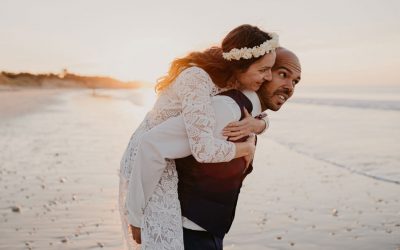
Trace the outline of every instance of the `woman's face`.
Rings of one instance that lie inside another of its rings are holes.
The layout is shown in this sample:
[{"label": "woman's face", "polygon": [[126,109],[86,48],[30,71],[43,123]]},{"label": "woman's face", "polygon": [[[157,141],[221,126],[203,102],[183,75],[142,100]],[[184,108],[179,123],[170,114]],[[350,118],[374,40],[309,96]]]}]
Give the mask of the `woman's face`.
[{"label": "woman's face", "polygon": [[252,64],[250,66],[245,72],[241,72],[236,74],[236,79],[238,80],[240,89],[245,89],[249,90],[256,91],[260,88],[263,83],[272,79],[271,69],[275,62],[276,57],[276,53],[274,51],[264,55],[264,56]]}]

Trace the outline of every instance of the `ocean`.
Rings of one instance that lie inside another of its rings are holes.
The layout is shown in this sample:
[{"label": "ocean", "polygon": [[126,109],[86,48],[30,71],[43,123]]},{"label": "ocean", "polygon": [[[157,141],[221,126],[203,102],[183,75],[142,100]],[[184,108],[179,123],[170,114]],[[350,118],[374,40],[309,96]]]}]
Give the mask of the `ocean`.
[{"label": "ocean", "polygon": [[343,85],[331,86],[299,86],[293,97],[277,112],[269,112],[271,125],[269,131],[262,137],[267,137],[297,152],[358,174],[367,176],[382,181],[400,184],[400,87],[394,86],[347,86]]}]

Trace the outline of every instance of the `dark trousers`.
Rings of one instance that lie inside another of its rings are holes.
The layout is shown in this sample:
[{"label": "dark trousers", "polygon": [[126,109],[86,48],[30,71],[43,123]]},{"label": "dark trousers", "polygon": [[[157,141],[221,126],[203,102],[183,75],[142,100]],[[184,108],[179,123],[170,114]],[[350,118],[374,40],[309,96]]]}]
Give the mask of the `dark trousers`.
[{"label": "dark trousers", "polygon": [[183,228],[184,249],[187,250],[222,250],[223,248],[223,239],[217,237],[206,231],[199,231]]}]

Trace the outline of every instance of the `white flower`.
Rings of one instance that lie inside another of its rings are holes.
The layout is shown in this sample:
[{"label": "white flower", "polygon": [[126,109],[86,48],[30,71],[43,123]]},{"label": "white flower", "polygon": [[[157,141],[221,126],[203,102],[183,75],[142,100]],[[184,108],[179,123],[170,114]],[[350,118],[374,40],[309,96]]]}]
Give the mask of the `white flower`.
[{"label": "white flower", "polygon": [[266,41],[260,45],[252,48],[243,48],[239,49],[235,48],[230,51],[231,52],[223,53],[223,58],[229,61],[233,60],[232,59],[236,60],[240,60],[241,58],[246,59],[257,58],[266,54],[267,53],[269,53],[279,47],[279,36],[275,33],[268,33],[271,38],[271,39]]}]

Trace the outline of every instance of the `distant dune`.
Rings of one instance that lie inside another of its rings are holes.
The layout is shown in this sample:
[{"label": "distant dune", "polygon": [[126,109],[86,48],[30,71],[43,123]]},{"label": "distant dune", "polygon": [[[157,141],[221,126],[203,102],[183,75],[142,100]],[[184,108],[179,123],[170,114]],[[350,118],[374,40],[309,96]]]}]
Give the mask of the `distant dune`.
[{"label": "distant dune", "polygon": [[145,83],[137,82],[123,82],[113,78],[108,77],[92,76],[82,76],[70,73],[65,72],[64,74],[42,74],[20,73],[0,72],[0,86],[7,87],[17,87],[58,88],[120,88],[124,89],[137,88],[142,87],[146,85]]}]

